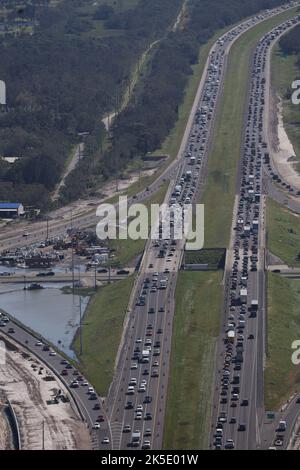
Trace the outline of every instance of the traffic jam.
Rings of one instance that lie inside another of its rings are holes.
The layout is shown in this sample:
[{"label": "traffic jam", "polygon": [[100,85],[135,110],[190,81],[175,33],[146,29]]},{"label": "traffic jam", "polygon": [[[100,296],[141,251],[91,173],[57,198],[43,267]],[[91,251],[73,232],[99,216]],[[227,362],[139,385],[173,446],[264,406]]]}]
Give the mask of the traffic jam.
[{"label": "traffic jam", "polygon": [[[260,233],[262,218],[262,174],[264,158],[267,154],[267,144],[264,140],[264,118],[266,99],[266,63],[268,50],[280,34],[300,21],[298,16],[293,19],[283,23],[264,36],[260,41],[254,53],[244,145],[241,162],[239,196],[234,231],[233,256],[225,302],[226,328],[223,339],[222,368],[217,386],[219,395],[218,415],[213,434],[213,445],[215,449],[221,449],[248,448],[245,441],[248,437],[250,421],[255,419],[250,406],[256,398],[255,385],[252,389],[251,371],[254,377],[257,358],[258,340],[258,329],[265,324],[261,318],[263,314],[259,288],[259,272],[264,270],[264,253],[260,245]],[[244,432],[246,437],[240,437]]]}]

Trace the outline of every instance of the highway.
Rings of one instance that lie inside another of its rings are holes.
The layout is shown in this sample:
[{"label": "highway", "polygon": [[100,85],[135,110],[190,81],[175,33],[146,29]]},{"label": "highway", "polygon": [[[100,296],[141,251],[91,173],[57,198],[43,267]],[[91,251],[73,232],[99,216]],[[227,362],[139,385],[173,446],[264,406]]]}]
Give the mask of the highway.
[{"label": "highway", "polygon": [[[142,264],[134,287],[121,346],[119,352],[115,376],[106,403],[106,408],[111,424],[113,449],[139,448],[148,449],[162,449],[164,414],[166,404],[174,308],[174,295],[178,273],[184,248],[185,241],[149,240],[146,247]],[[180,151],[181,159],[176,180],[172,181],[165,202],[172,208],[175,204],[192,203],[198,200],[205,179],[207,162],[213,130],[215,115],[222,89],[228,54],[232,45],[238,37],[250,28],[273,15],[282,12],[282,8],[246,21],[231,30],[220,38],[211,49],[195,102],[190,117],[182,147]],[[256,369],[259,365],[252,361],[249,353],[249,368],[251,372],[246,383],[255,385]],[[253,295],[258,298],[263,279],[252,274]],[[249,343],[249,351],[255,348],[257,339]],[[253,328],[250,323],[249,327],[258,337],[258,327]],[[241,415],[248,414],[251,407],[241,410]],[[166,281],[166,287],[160,288],[161,281]],[[163,257],[159,257],[162,249],[165,253]],[[247,433],[250,439],[253,434]],[[253,416],[255,421],[256,411]]]},{"label": "highway", "polygon": [[256,450],[262,446],[262,430],[264,422],[264,373],[266,322],[265,300],[266,296],[265,277],[265,207],[266,197],[263,191],[263,158],[268,149],[268,128],[266,124],[268,112],[267,78],[270,56],[268,52],[273,41],[284,32],[300,23],[298,15],[291,21],[286,21],[264,36],[259,42],[253,56],[243,145],[237,181],[237,192],[232,226],[230,247],[227,254],[224,317],[221,337],[218,346],[218,361],[213,414],[213,422],[211,436],[211,447],[218,449]]},{"label": "highway", "polygon": [[[42,362],[64,383],[69,392],[69,396],[73,397],[73,401],[81,417],[87,424],[90,431],[92,443],[94,449],[105,449],[110,446],[101,442],[107,437],[111,440],[110,426],[100,397],[96,396],[96,399],[90,400],[91,396],[88,392],[89,386],[80,371],[76,370],[59,352],[52,349],[50,345],[36,334],[31,332],[18,322],[6,314],[0,314],[0,337],[10,337],[26,349]],[[83,377],[78,382],[79,386],[75,388],[69,385],[79,377]],[[100,424],[100,430],[93,429],[100,415],[102,416]],[[5,322],[5,326],[2,325],[4,315],[9,321]],[[61,375],[64,370],[67,375]]]}]

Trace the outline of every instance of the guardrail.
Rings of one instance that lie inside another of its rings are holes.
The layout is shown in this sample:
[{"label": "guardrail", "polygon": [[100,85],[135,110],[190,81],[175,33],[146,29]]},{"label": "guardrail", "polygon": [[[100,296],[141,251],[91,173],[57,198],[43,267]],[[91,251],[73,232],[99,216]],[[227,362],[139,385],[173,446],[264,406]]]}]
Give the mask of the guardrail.
[{"label": "guardrail", "polygon": [[15,434],[16,438],[16,442],[17,450],[21,450],[22,446],[21,445],[21,439],[19,426],[17,418],[13,407],[9,399],[7,399],[8,405],[8,407],[10,414],[12,422],[13,433]]}]

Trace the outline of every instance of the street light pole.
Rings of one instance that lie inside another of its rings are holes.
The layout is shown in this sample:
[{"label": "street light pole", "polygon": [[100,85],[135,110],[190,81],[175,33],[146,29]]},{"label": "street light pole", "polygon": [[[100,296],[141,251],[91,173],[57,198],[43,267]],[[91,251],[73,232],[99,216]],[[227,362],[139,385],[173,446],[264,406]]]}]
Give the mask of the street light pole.
[{"label": "street light pole", "polygon": [[83,351],[82,338],[82,308],[81,295],[79,296],[80,300],[79,304],[80,312],[80,354],[81,356]]}]

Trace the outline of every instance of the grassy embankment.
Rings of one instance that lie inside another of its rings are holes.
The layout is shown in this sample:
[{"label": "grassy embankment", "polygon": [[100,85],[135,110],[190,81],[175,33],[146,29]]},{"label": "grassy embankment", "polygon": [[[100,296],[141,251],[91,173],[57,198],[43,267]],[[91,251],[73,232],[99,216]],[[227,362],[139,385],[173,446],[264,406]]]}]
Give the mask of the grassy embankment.
[{"label": "grassy embankment", "polygon": [[300,257],[298,258],[300,251],[300,216],[293,213],[273,200],[269,199],[267,205],[268,244],[268,248],[270,252],[280,258],[285,263],[292,267],[300,267]]},{"label": "grassy embankment", "polygon": [[113,377],[115,359],[119,345],[122,333],[122,328],[134,279],[134,275],[117,283],[105,286],[99,289],[91,300],[83,320],[82,340],[83,348],[83,353],[80,357],[80,346],[79,335],[77,334],[73,345],[76,354],[80,361],[81,368],[88,379],[93,385],[101,396],[106,395]]},{"label": "grassy embankment", "polygon": [[283,278],[277,274],[272,273],[268,273],[268,354],[265,375],[265,405],[267,410],[277,410],[295,390],[300,391],[300,367],[293,364],[291,358],[293,351],[291,346],[294,341],[300,339],[300,317],[299,313],[300,297],[300,281]]}]

